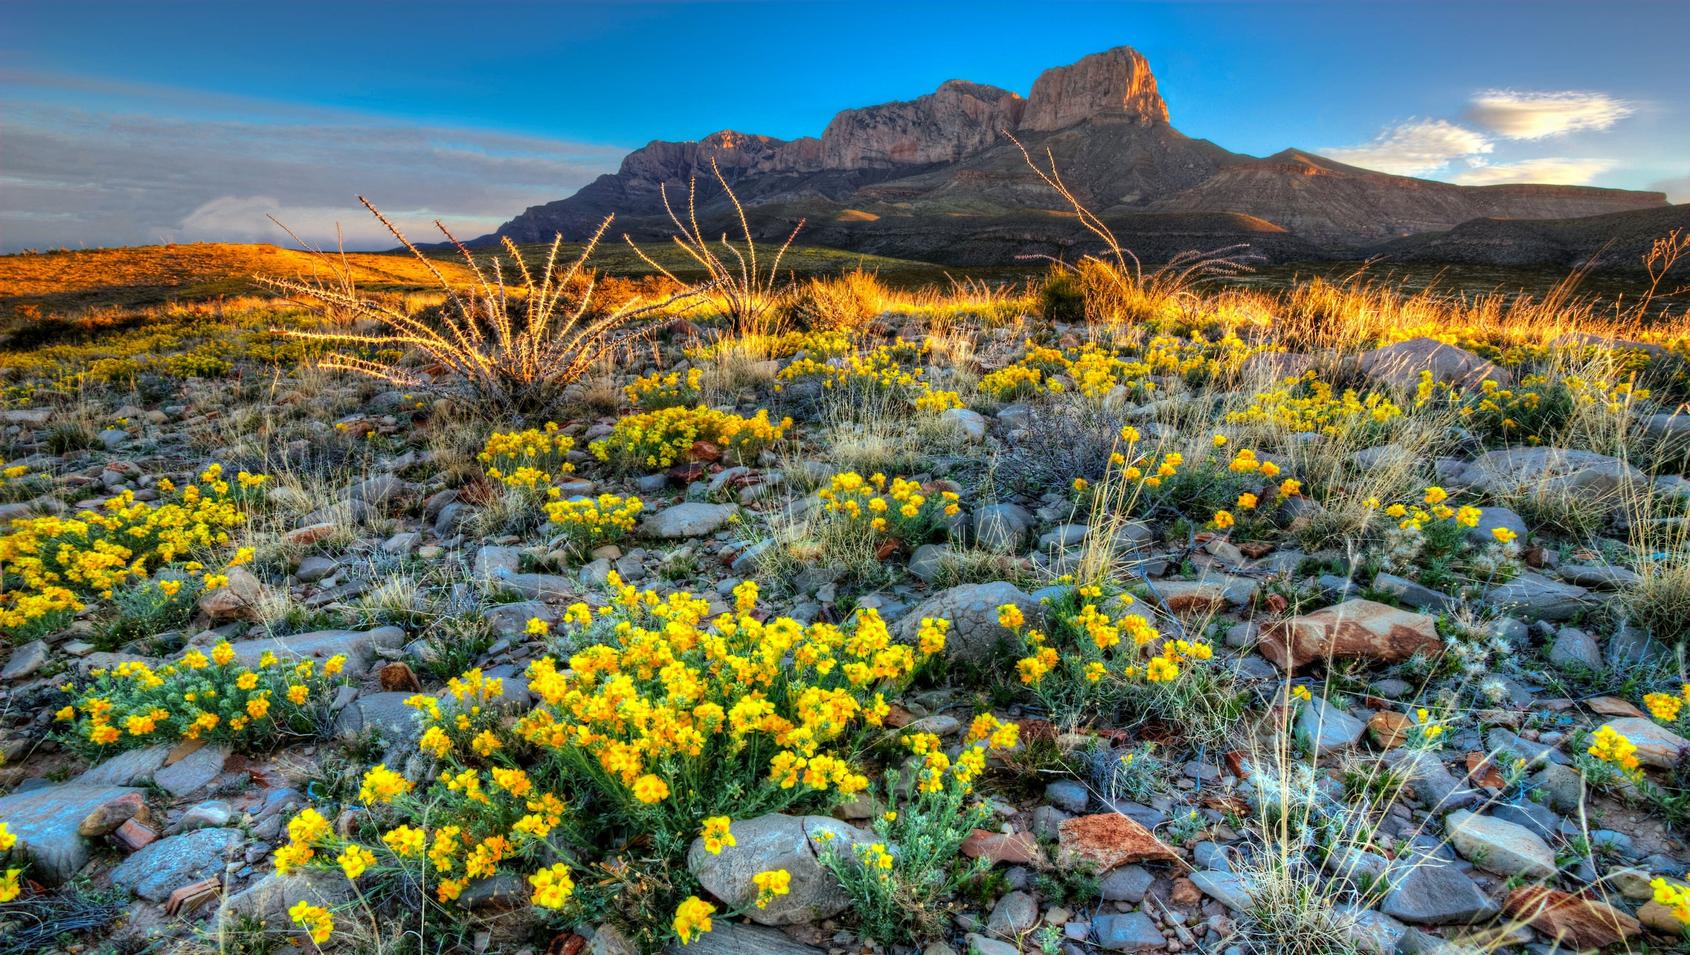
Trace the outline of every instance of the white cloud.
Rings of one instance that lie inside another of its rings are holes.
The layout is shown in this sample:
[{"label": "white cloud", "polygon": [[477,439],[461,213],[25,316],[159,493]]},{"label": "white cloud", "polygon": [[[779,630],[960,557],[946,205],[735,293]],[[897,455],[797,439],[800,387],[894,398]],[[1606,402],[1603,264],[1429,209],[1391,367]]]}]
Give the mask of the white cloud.
[{"label": "white cloud", "polygon": [[115,107],[70,105],[0,85],[0,141],[5,145],[0,176],[0,244],[5,248],[102,246],[196,240],[292,242],[265,214],[272,213],[309,242],[332,247],[342,223],[348,248],[389,248],[395,243],[355,200],[365,194],[408,234],[429,242],[440,238],[430,223],[438,217],[463,238],[480,236],[531,205],[566,197],[601,172],[613,170],[623,149],[482,129],[401,124],[379,117],[341,113],[302,115],[286,106],[267,109],[251,104],[239,115],[200,116],[177,100],[160,96]]},{"label": "white cloud", "polygon": [[1320,151],[1327,157],[1349,164],[1397,175],[1424,176],[1439,172],[1453,161],[1492,152],[1493,145],[1483,134],[1443,120],[1413,120],[1386,129],[1369,143],[1357,146],[1330,148]]},{"label": "white cloud", "polygon": [[1469,120],[1509,139],[1534,140],[1582,130],[1604,130],[1634,113],[1636,108],[1630,103],[1604,93],[1587,91],[1525,91],[1494,89],[1474,94],[1467,116]]},{"label": "white cloud", "polygon": [[1510,183],[1532,183],[1582,185],[1590,184],[1595,177],[1614,168],[1618,164],[1610,159],[1545,157],[1498,164],[1479,163],[1468,169],[1448,177],[1453,182],[1464,185],[1492,185]]}]

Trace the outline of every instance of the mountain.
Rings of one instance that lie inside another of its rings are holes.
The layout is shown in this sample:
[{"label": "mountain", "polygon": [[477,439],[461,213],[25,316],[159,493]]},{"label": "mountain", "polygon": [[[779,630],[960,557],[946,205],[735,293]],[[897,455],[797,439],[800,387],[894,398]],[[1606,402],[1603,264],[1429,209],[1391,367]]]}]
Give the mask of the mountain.
[{"label": "mountain", "polygon": [[1570,269],[1587,265],[1606,270],[1641,270],[1643,258],[1655,240],[1676,229],[1690,234],[1690,204],[1683,204],[1570,219],[1475,219],[1445,231],[1424,233],[1390,241],[1371,251],[1396,262],[1439,262],[1486,265],[1545,265]]},{"label": "mountain", "polygon": [[998,87],[956,80],[913,100],[842,111],[818,137],[789,141],[725,130],[692,142],[653,142],[625,157],[618,172],[601,176],[568,198],[527,209],[480,243],[506,236],[523,243],[582,236],[614,211],[619,229],[638,239],[664,238],[671,230],[661,197],[664,186],[677,211],[685,215],[688,181],[697,180],[699,217],[710,232],[730,225],[732,211],[710,171],[713,160],[741,200],[759,237],[783,237],[800,217],[807,221],[802,242],[959,265],[998,264],[1026,254],[1064,254],[1090,241],[1057,196],[1030,171],[1010,132],[1036,157],[1050,156],[1075,194],[1114,228],[1124,243],[1151,261],[1188,249],[1244,242],[1274,260],[1356,255],[1358,250],[1393,238],[1445,230],[1477,218],[1568,218],[1665,207],[1663,194],[1560,185],[1461,186],[1376,172],[1293,149],[1257,159],[1176,130],[1147,60],[1132,48],[1118,47],[1042,73],[1026,98]]}]

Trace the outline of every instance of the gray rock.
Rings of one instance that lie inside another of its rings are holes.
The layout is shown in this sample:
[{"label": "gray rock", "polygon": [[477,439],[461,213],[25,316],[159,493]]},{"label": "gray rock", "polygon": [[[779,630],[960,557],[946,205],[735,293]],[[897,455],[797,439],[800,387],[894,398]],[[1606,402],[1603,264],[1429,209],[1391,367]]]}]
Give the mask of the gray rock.
[{"label": "gray rock", "polygon": [[229,803],[223,800],[208,800],[186,810],[176,824],[177,829],[184,832],[225,826],[233,816],[233,810]]},{"label": "gray rock", "polygon": [[1001,645],[1014,646],[1015,637],[998,623],[998,608],[1005,604],[1014,604],[1022,610],[1027,626],[1041,626],[1044,614],[1040,604],[1013,584],[1000,581],[954,587],[931,596],[902,617],[897,624],[898,635],[904,642],[914,642],[922,618],[943,618],[951,621],[945,652],[949,658],[976,665],[988,663]]},{"label": "gray rock", "polygon": [[1654,639],[1644,628],[1622,624],[1608,640],[1606,659],[1615,667],[1636,666],[1642,664],[1664,664],[1673,661],[1673,649]]},{"label": "gray rock", "polygon": [[970,443],[981,443],[985,438],[987,425],[983,416],[967,408],[951,408],[941,412],[940,419],[950,423],[963,433]]},{"label": "gray rock", "polygon": [[46,665],[50,657],[48,644],[41,640],[34,640],[19,647],[13,651],[6,664],[0,671],[0,679],[9,680],[20,680],[30,676]]},{"label": "gray rock", "polygon": [[1556,622],[1572,618],[1587,606],[1587,592],[1584,588],[1556,581],[1530,571],[1525,571],[1513,580],[1489,589],[1484,596],[1486,603],[1500,611]]},{"label": "gray rock", "polygon": [[1380,901],[1380,912],[1402,921],[1426,925],[1469,924],[1490,919],[1499,913],[1500,906],[1484,894],[1474,881],[1448,863],[1422,857],[1413,857],[1409,863],[1394,870],[1390,878],[1391,891]]},{"label": "gray rock", "polygon": [[1539,835],[1547,840],[1556,836],[1561,825],[1561,821],[1554,811],[1545,806],[1534,803],[1527,802],[1518,804],[1497,804],[1490,809],[1491,814],[1496,818],[1519,825]]},{"label": "gray rock", "polygon": [[126,751],[107,759],[85,771],[72,782],[87,786],[127,786],[149,781],[154,773],[163,766],[172,747],[165,744],[158,744],[153,746]]},{"label": "gray rock", "polygon": [[337,565],[333,559],[321,556],[314,555],[303,558],[299,563],[295,570],[294,576],[302,583],[314,583],[334,573]]},{"label": "gray rock", "polygon": [[223,871],[225,856],[244,840],[239,830],[228,828],[207,828],[161,839],[140,849],[110,872],[111,883],[151,902],[164,902],[174,890]]},{"label": "gray rock", "polygon": [[987,920],[988,931],[1002,937],[1013,938],[1033,928],[1039,920],[1039,907],[1032,895],[1024,891],[1011,891],[1004,894],[994,906]]},{"label": "gray rock", "polygon": [[1552,763],[1544,766],[1530,778],[1529,783],[1533,790],[1544,794],[1550,807],[1556,811],[1570,815],[1578,813],[1583,804],[1585,787],[1582,774],[1568,766]]},{"label": "gray rock", "polygon": [[1602,667],[1602,652],[1595,638],[1579,628],[1563,627],[1558,631],[1548,653],[1550,663],[1563,668],[1581,668],[1599,671]]},{"label": "gray rock", "polygon": [[1419,610],[1448,610],[1454,608],[1459,602],[1455,597],[1432,589],[1409,579],[1387,573],[1379,572],[1372,583],[1376,590],[1392,595],[1402,605]]},{"label": "gray rock", "polygon": [[1496,818],[1462,810],[1450,814],[1447,821],[1450,842],[1461,856],[1479,867],[1503,876],[1521,876],[1540,879],[1552,879],[1557,869],[1554,852],[1541,838],[1525,827]]},{"label": "gray rock", "polygon": [[1509,508],[1497,506],[1482,507],[1480,521],[1467,531],[1467,537],[1471,542],[1483,546],[1497,542],[1493,532],[1498,528],[1505,528],[1515,534],[1518,541],[1523,545],[1527,538],[1528,529],[1522,517]]},{"label": "gray rock", "polygon": [[[827,846],[849,860],[855,843],[873,838],[868,833],[827,817],[768,814],[751,819],[733,821],[730,828],[736,843],[713,855],[705,850],[702,838],[694,840],[687,857],[688,868],[707,892],[731,906],[747,910],[746,916],[761,924],[774,926],[816,921],[839,914],[850,904],[850,899],[836,878],[821,866],[818,856]],[[791,876],[790,892],[773,900],[766,908],[758,909],[752,905],[757,892],[752,879],[757,873],[775,869],[786,869]],[[831,835],[831,840],[822,838],[823,832]]]},{"label": "gray rock", "polygon": [[231,752],[227,746],[208,743],[189,753],[176,762],[156,770],[152,778],[153,783],[178,799],[191,794],[207,785],[220,774]]},{"label": "gray rock", "polygon": [[1090,793],[1084,784],[1076,780],[1064,779],[1048,784],[1045,791],[1045,799],[1051,804],[1068,812],[1077,814],[1085,812],[1090,802]]},{"label": "gray rock", "polygon": [[580,587],[570,578],[562,575],[539,573],[513,573],[498,578],[498,586],[529,600],[569,600],[577,596]]},{"label": "gray rock", "polygon": [[246,919],[256,920],[270,932],[281,933],[293,932],[303,939],[303,934],[290,921],[287,910],[301,900],[336,912],[352,901],[352,884],[338,871],[314,870],[297,870],[289,875],[268,874],[259,878],[244,890],[227,898],[218,912],[218,926],[225,931],[232,931]]},{"label": "gray rock", "polygon": [[1619,459],[1588,451],[1540,447],[1519,447],[1488,452],[1475,459],[1466,470],[1467,479],[1477,489],[1502,497],[1517,494],[1573,495],[1588,501],[1603,501],[1617,507],[1620,490],[1629,484],[1642,484],[1645,478],[1640,471]]},{"label": "gray rock", "polygon": [[965,936],[966,950],[970,955],[1021,955],[1020,949],[1016,945],[1000,940],[977,934],[972,933]]},{"label": "gray rock", "polygon": [[366,733],[375,733],[391,743],[413,742],[420,737],[422,730],[419,711],[404,704],[413,694],[408,692],[396,691],[372,693],[360,696],[336,715],[335,732],[342,740],[353,740]]},{"label": "gray rock", "polygon": [[1557,572],[1564,580],[1575,585],[1591,589],[1608,591],[1619,590],[1634,586],[1641,580],[1637,573],[1625,567],[1606,565],[1565,565],[1557,568]]},{"label": "gray rock", "polygon": [[1216,899],[1233,911],[1248,912],[1254,907],[1253,893],[1251,883],[1245,876],[1229,871],[1203,870],[1192,873],[1190,877],[1193,883],[1207,895]]},{"label": "gray rock", "polygon": [[1101,898],[1106,901],[1122,901],[1137,904],[1143,900],[1155,878],[1147,869],[1135,864],[1131,864],[1112,869],[1100,881]]},{"label": "gray rock", "polygon": [[1138,952],[1147,949],[1162,949],[1167,947],[1167,942],[1157,925],[1143,912],[1136,911],[1127,913],[1100,915],[1092,920],[1092,931],[1098,946],[1110,951]]},{"label": "gray rock", "polygon": [[496,636],[515,640],[525,636],[528,622],[535,618],[543,619],[548,625],[558,623],[558,615],[547,603],[535,600],[493,606],[482,611],[482,615]]},{"label": "gray rock", "polygon": [[917,547],[908,560],[907,569],[911,575],[927,583],[931,583],[938,575],[946,557],[950,552],[950,547],[945,544],[928,543]]},{"label": "gray rock", "polygon": [[1379,912],[1348,905],[1341,905],[1333,907],[1340,912],[1339,929],[1345,940],[1359,951],[1371,955],[1395,955],[1399,943],[1408,928],[1389,916]]},{"label": "gray rock", "polygon": [[1196,866],[1205,869],[1219,871],[1233,871],[1227,851],[1224,847],[1209,841],[1202,841],[1193,847],[1193,861]]},{"label": "gray rock", "polygon": [[1025,509],[1015,504],[993,504],[979,507],[972,516],[972,533],[975,544],[981,548],[1004,553],[1013,553],[1021,550],[1033,519]]},{"label": "gray rock", "polygon": [[320,662],[336,655],[345,655],[347,659],[346,669],[349,675],[361,675],[366,672],[378,649],[396,649],[405,643],[405,633],[401,628],[389,626],[366,631],[335,630],[317,631],[284,637],[274,637],[237,641],[232,644],[238,663],[254,668],[266,652],[274,653],[278,659],[315,659]]},{"label": "gray rock", "polygon": [[1511,374],[1472,352],[1426,337],[1418,337],[1383,346],[1358,355],[1355,360],[1363,375],[1374,383],[1402,390],[1413,389],[1419,384],[1422,372],[1429,371],[1436,382],[1477,388],[1484,380],[1494,380],[1505,386],[1513,380]]},{"label": "gray rock", "polygon": [[701,502],[684,502],[647,515],[641,522],[641,533],[647,536],[665,539],[678,539],[703,536],[713,533],[728,522],[738,510],[735,504],[712,504]]},{"label": "gray rock", "polygon": [[31,860],[30,877],[48,885],[56,885],[73,877],[90,859],[90,845],[77,831],[83,819],[107,804],[142,792],[130,787],[70,783],[42,786],[0,797],[0,820],[4,820],[18,840],[14,850]]},{"label": "gray rock", "polygon": [[1384,763],[1407,774],[1412,793],[1435,814],[1442,814],[1471,805],[1480,799],[1480,793],[1453,775],[1433,751],[1398,748],[1386,752],[1380,757]]},{"label": "gray rock", "polygon": [[1357,742],[1366,728],[1364,723],[1328,702],[1324,697],[1316,697],[1303,703],[1299,710],[1296,725],[1297,738],[1320,756],[1350,748]]}]

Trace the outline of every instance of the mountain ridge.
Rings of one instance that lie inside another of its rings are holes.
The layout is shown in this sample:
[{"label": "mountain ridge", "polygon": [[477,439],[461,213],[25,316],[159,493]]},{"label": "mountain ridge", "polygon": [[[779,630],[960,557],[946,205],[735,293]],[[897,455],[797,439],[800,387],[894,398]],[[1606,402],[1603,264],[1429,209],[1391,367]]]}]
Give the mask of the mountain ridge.
[{"label": "mountain ridge", "polygon": [[662,193],[684,214],[689,183],[696,182],[698,215],[710,230],[730,224],[732,211],[712,171],[717,168],[750,213],[758,237],[784,235],[798,218],[807,219],[806,238],[844,248],[956,264],[993,264],[1010,254],[1005,239],[1024,232],[1033,244],[1066,249],[1086,241],[1078,227],[1039,237],[1065,211],[1062,202],[1029,171],[1012,134],[1035,156],[1049,155],[1081,201],[1127,234],[1179,232],[1196,245],[1224,245],[1256,231],[1238,223],[1262,221],[1280,230],[1261,252],[1269,257],[1341,257],[1397,238],[1446,231],[1475,218],[1561,219],[1667,207],[1663,193],[1545,184],[1466,186],[1370,171],[1293,147],[1265,157],[1249,156],[1178,132],[1143,54],[1122,45],[1043,72],[1027,96],[986,84],[951,79],[923,97],[839,111],[819,136],[787,140],[727,130],[687,142],[655,140],[625,157],[617,172],[601,176],[569,197],[529,208],[475,243],[485,244],[506,236],[520,242],[545,241],[557,232],[576,238],[616,212],[619,230],[639,240],[662,238],[670,231]]}]

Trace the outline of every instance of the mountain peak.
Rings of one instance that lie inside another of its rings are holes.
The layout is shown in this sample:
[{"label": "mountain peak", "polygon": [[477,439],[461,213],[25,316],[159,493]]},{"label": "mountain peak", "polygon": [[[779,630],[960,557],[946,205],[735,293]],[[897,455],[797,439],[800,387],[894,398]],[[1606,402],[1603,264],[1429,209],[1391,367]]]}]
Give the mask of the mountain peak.
[{"label": "mountain peak", "polygon": [[1132,47],[1121,46],[1089,55],[1070,65],[1046,70],[1036,80],[1022,116],[1020,128],[1029,131],[1051,131],[1064,128],[1095,117],[1122,117],[1144,125],[1167,125],[1170,121],[1168,111],[1146,59]]}]

